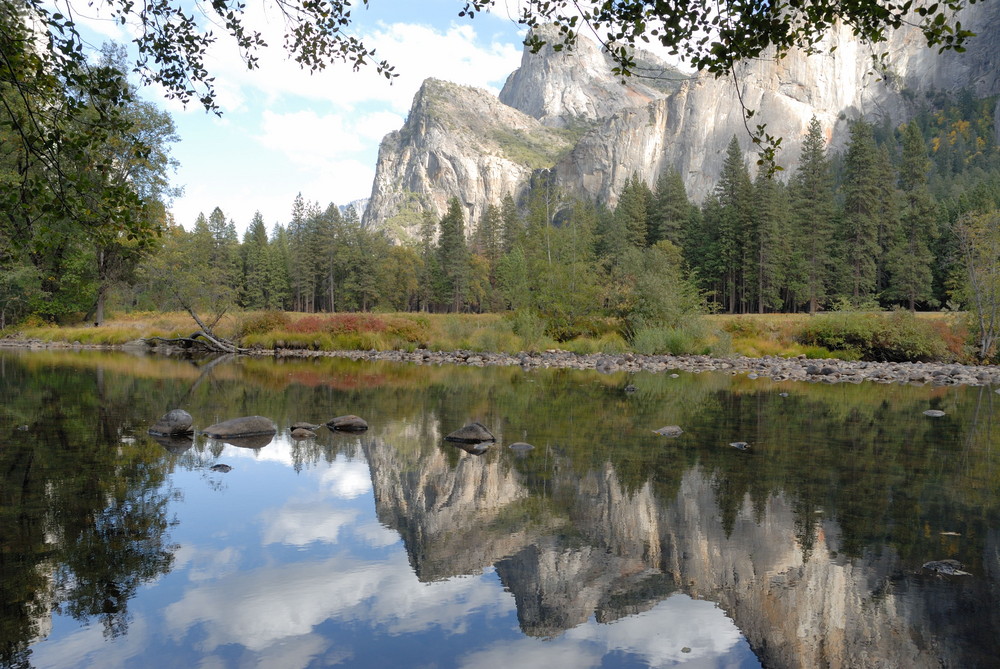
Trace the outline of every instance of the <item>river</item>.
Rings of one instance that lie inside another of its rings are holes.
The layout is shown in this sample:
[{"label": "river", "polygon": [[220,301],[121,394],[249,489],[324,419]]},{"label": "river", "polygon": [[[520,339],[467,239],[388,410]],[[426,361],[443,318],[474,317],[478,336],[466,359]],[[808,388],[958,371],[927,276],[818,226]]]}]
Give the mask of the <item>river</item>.
[{"label": "river", "polygon": [[[992,388],[781,382],[711,373],[663,374],[427,365],[341,360],[183,360],[114,353],[0,350],[0,663],[5,667],[547,667],[995,667],[1000,657],[1000,397]],[[155,440],[146,429],[173,407],[188,410],[199,428],[237,416],[265,415],[279,426],[274,439],[249,449],[198,435],[192,440]],[[318,428],[316,438],[293,440],[288,427],[295,421],[322,423],[344,413],[365,417],[371,429],[355,435]],[[446,434],[476,420],[498,438],[479,455],[444,441]],[[960,574],[942,574],[925,563],[958,560]],[[671,439],[653,431],[669,424],[684,431]],[[513,442],[530,442],[532,450],[510,449]]]}]

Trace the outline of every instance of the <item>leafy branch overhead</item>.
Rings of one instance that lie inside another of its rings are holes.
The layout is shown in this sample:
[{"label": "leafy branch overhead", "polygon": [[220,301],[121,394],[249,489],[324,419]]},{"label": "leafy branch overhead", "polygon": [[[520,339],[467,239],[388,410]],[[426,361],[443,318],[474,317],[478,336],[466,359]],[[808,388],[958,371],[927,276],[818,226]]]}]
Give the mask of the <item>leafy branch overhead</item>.
[{"label": "leafy branch overhead", "polygon": [[[553,23],[561,34],[556,49],[572,46],[582,29],[590,32],[602,42],[618,63],[618,72],[625,77],[637,73],[633,47],[654,41],[695,68],[720,76],[729,74],[737,61],[755,58],[771,47],[779,58],[793,48],[815,49],[823,35],[838,21],[850,26],[858,37],[869,43],[884,42],[889,32],[909,24],[920,28],[929,46],[960,51],[971,34],[955,17],[956,12],[977,0],[946,0],[939,2],[864,0],[731,0],[723,4],[678,0],[669,1],[611,0],[584,3],[576,0],[525,0],[516,21],[528,28]],[[216,28],[233,37],[249,70],[257,67],[259,49],[268,46],[247,11],[246,3],[235,0],[147,0],[107,0],[86,3],[108,13],[112,21],[137,26],[135,71],[145,84],[160,83],[170,96],[186,103],[194,99],[210,110],[218,112],[213,77],[206,62],[207,49],[217,41]],[[395,77],[394,65],[376,58],[376,51],[351,31],[356,27],[351,0],[271,0],[264,5],[277,10],[285,25],[284,50],[305,69],[316,72],[337,61],[349,64],[356,70],[369,64],[388,79]],[[80,71],[86,60],[84,44],[74,19],[74,1],[18,0],[26,12],[48,31],[50,51],[61,76]],[[458,15],[470,18],[495,6],[495,0],[468,0]],[[535,52],[546,43],[533,31],[525,41]],[[361,0],[360,7],[368,7],[375,0]]]}]

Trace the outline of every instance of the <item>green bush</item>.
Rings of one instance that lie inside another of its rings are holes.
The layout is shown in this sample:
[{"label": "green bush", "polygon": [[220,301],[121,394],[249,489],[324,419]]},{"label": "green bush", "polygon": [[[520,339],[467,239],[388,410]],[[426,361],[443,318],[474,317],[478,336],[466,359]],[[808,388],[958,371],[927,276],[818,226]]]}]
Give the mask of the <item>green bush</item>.
[{"label": "green bush", "polygon": [[931,323],[917,318],[911,312],[899,310],[887,315],[868,313],[842,313],[818,316],[805,324],[795,337],[798,342],[808,346],[822,346],[835,356],[839,353],[846,354],[851,359],[892,362],[945,360],[950,357],[946,343]]},{"label": "green bush", "polygon": [[528,349],[533,349],[546,337],[546,322],[532,310],[527,308],[517,310],[508,317],[513,332],[523,340],[524,346]]}]

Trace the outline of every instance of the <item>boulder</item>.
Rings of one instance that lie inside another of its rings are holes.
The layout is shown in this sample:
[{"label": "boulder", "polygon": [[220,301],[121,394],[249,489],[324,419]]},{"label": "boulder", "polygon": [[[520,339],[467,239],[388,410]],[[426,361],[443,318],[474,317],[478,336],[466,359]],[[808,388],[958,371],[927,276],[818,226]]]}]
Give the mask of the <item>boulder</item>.
[{"label": "boulder", "polygon": [[750,444],[746,442],[739,441],[737,442],[731,442],[729,445],[732,447],[742,451],[750,450]]},{"label": "boulder", "polygon": [[334,430],[357,432],[368,430],[368,425],[365,420],[355,415],[345,415],[334,418],[327,422],[327,427]]},{"label": "boulder", "polygon": [[262,435],[273,435],[277,430],[276,425],[268,418],[260,416],[251,416],[231,419],[205,428],[202,433],[210,437],[229,441],[229,438]]},{"label": "boulder", "polygon": [[922,412],[924,416],[933,417],[942,417],[946,415],[944,411],[938,410],[930,409]]},{"label": "boulder", "polygon": [[683,431],[679,426],[673,425],[668,425],[670,426],[665,426],[653,431],[655,433],[663,436],[670,437],[677,437],[681,435]]},{"label": "boulder", "polygon": [[316,436],[315,432],[310,429],[299,427],[292,430],[290,434],[291,437],[298,440],[312,438]]},{"label": "boulder", "polygon": [[477,422],[473,422],[451,433],[445,437],[445,441],[473,444],[487,442],[494,442],[495,438],[484,425]]},{"label": "boulder", "polygon": [[189,413],[181,409],[174,409],[162,416],[148,431],[151,435],[163,435],[163,436],[193,434],[193,418]]},{"label": "boulder", "polygon": [[528,443],[524,442],[514,442],[507,447],[511,449],[517,451],[525,451],[534,449],[534,446]]},{"label": "boulder", "polygon": [[291,430],[302,429],[313,431],[322,426],[302,421],[294,422],[290,426]]}]

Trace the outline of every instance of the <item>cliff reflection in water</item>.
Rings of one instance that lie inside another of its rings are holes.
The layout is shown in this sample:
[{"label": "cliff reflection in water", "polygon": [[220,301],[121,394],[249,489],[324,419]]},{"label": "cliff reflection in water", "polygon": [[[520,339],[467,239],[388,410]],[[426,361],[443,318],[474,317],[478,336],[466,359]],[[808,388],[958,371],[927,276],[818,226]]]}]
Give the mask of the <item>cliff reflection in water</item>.
[{"label": "cliff reflection in water", "polygon": [[[176,656],[178,663],[237,666],[245,660],[278,666],[408,660],[432,646],[441,666],[561,666],[668,665],[688,661],[754,664],[737,627],[765,667],[990,667],[1000,655],[1000,469],[994,455],[1000,397],[988,389],[773,384],[719,375],[603,375],[595,372],[427,367],[328,360],[281,362],[245,358],[216,365],[107,355],[0,354],[3,424],[30,428],[10,431],[0,451],[0,622],[2,665],[76,666],[116,657],[132,664]],[[321,434],[296,442],[284,435],[254,452],[202,438],[163,446],[145,435],[147,424],[173,406],[184,406],[201,425],[240,415],[266,415],[284,429],[295,420],[322,421],[347,412],[362,415],[373,427],[364,435]],[[443,435],[475,419],[497,435],[499,442],[477,457],[443,441]],[[943,577],[920,570],[925,561],[958,558],[971,576]],[[99,631],[82,654],[66,617]],[[652,432],[673,423],[685,430],[674,440]],[[208,467],[221,458],[234,465],[232,473],[215,475]],[[515,453],[507,445],[529,440],[536,448]],[[928,407],[945,411],[941,419],[922,416]],[[732,441],[748,441],[749,452],[728,447]],[[302,661],[274,660],[286,651]]]},{"label": "cliff reflection in water", "polygon": [[[593,618],[602,624],[646,611],[675,592],[716,602],[732,617],[766,667],[991,666],[1000,655],[997,580],[1000,564],[995,499],[985,509],[967,505],[984,484],[977,457],[990,455],[990,432],[979,419],[971,426],[935,425],[912,418],[927,401],[926,395],[893,408],[888,402],[835,408],[804,400],[782,408],[777,392],[712,392],[703,395],[700,408],[687,417],[700,434],[719,432],[719,438],[647,442],[643,447],[657,450],[658,464],[645,480],[624,481],[618,466],[648,461],[649,453],[628,452],[611,442],[594,442],[591,451],[613,456],[579,458],[578,438],[554,439],[521,459],[499,445],[478,457],[438,443],[441,428],[426,420],[419,435],[394,436],[392,427],[365,444],[379,519],[402,535],[416,576],[428,582],[495,567],[505,588],[514,594],[521,631],[530,636],[555,637]],[[973,563],[973,577],[943,577],[921,571],[924,561],[957,555]],[[743,437],[753,423],[753,455],[726,448],[722,433]],[[818,442],[837,453],[813,453],[803,433],[822,435]],[[974,397],[971,412],[983,413],[984,390]],[[601,433],[600,427],[576,424],[575,432]],[[806,421],[788,423],[793,412]],[[956,465],[956,448],[966,460]]]}]

